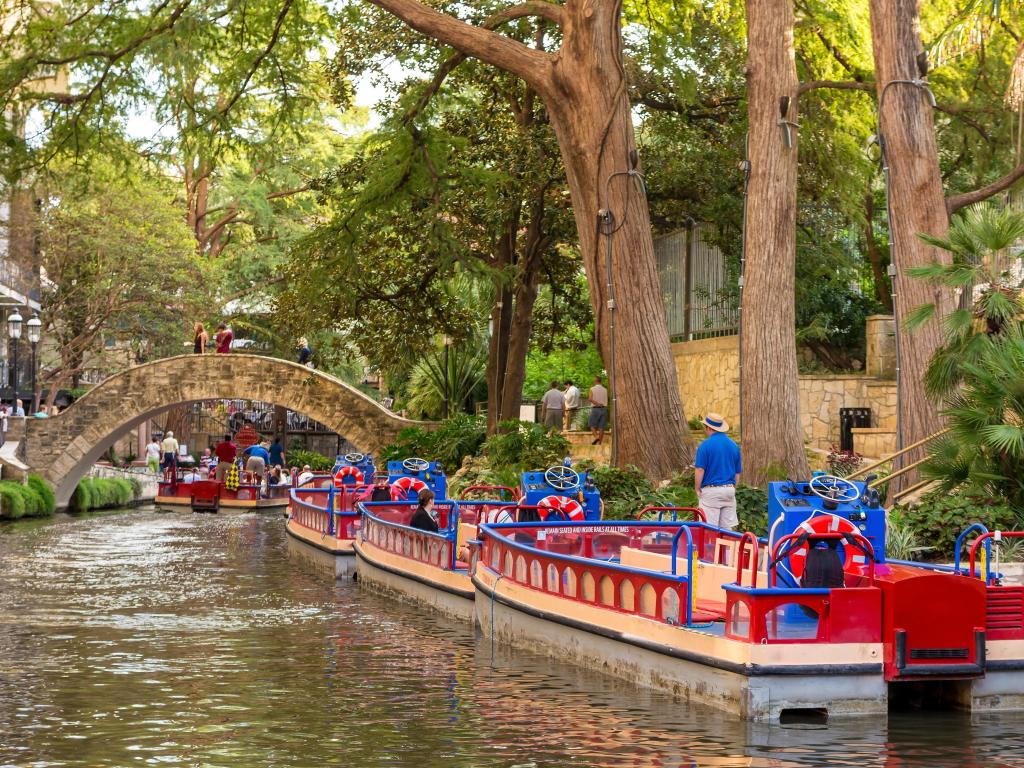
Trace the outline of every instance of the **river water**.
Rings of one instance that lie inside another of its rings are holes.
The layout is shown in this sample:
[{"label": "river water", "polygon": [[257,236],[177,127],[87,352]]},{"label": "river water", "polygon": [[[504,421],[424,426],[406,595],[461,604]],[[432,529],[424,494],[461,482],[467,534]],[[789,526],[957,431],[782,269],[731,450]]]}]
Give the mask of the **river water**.
[{"label": "river water", "polygon": [[143,510],[76,519],[65,517],[0,527],[0,766],[408,766],[412,767],[669,766],[1024,766],[1024,715],[971,717],[944,713],[909,714],[831,723],[822,729],[750,725],[708,708],[693,706],[521,649],[494,647],[469,626],[367,593],[352,583],[335,583],[289,559],[282,517],[269,514],[198,515]]}]

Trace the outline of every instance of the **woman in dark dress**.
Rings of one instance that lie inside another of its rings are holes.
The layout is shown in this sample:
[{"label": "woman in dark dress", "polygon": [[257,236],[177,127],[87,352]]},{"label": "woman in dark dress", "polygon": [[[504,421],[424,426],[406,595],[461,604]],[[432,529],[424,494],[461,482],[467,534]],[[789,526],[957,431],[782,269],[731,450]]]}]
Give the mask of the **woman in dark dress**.
[{"label": "woman in dark dress", "polygon": [[419,492],[418,499],[418,506],[410,521],[410,526],[422,530],[437,533],[439,530],[437,523],[431,513],[434,507],[434,495],[431,490],[425,488]]},{"label": "woman in dark dress", "polygon": [[208,341],[208,335],[206,332],[202,323],[197,322],[194,326],[194,354],[201,354],[205,353],[205,347]]}]

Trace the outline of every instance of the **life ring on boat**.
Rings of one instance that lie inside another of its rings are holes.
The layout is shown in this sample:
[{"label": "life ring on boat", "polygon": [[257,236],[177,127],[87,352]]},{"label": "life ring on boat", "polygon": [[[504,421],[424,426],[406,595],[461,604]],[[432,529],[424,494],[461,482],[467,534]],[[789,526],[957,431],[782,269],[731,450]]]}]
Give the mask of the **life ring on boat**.
[{"label": "life ring on boat", "polygon": [[543,498],[537,502],[537,507],[540,508],[560,512],[566,516],[570,521],[577,522],[585,519],[585,510],[578,502],[568,497],[557,495],[550,495]]},{"label": "life ring on boat", "polygon": [[393,501],[405,501],[410,500],[410,495],[417,495],[423,490],[429,488],[421,479],[406,476],[400,478],[391,484],[390,488]]},{"label": "life ring on boat", "polygon": [[[856,525],[844,518],[830,514],[820,514],[801,522],[794,533],[798,534],[802,531],[809,533],[860,533]],[[789,552],[788,558],[790,571],[798,580],[802,577],[805,567],[809,549],[809,545],[805,543]],[[866,565],[866,557],[859,549],[846,543],[844,547],[845,555],[843,570],[846,571],[854,565]]]},{"label": "life ring on boat", "polygon": [[356,486],[364,483],[364,477],[361,471],[357,468],[353,466],[343,466],[334,474],[334,483],[336,487],[342,487],[345,483],[345,477],[354,477]]}]

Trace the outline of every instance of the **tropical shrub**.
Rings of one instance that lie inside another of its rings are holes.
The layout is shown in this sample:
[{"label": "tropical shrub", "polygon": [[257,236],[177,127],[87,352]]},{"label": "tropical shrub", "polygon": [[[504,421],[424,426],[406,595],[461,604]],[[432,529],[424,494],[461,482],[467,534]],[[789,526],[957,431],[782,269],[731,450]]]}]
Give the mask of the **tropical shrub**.
[{"label": "tropical shrub", "polygon": [[919,531],[905,519],[903,512],[897,508],[889,512],[886,531],[886,557],[891,560],[916,560],[921,553],[933,551],[934,547],[922,545],[919,536]]},{"label": "tropical shrub", "polygon": [[72,511],[80,513],[98,509],[121,507],[130,504],[135,497],[133,485],[128,480],[120,478],[84,478],[77,486],[70,506]]},{"label": "tropical shrub", "polygon": [[473,456],[479,453],[486,437],[486,423],[483,418],[466,414],[458,414],[443,422],[436,430],[426,430],[419,428],[405,428],[399,432],[394,443],[385,446],[380,455],[381,462],[405,459],[413,456],[439,461],[445,469],[451,471],[460,468],[467,456]]},{"label": "tropical shrub", "polygon": [[890,512],[890,519],[895,517],[899,524],[910,528],[916,541],[931,548],[937,557],[947,560],[954,558],[956,537],[972,523],[981,522],[990,530],[1015,528],[1018,524],[1018,517],[1008,505],[994,498],[937,492],[928,495],[913,506],[896,505]]},{"label": "tropical shrub", "polygon": [[548,431],[543,425],[521,421],[512,420],[499,423],[499,432],[486,440],[483,445],[483,452],[493,469],[510,468],[521,470],[532,470],[541,469],[560,463],[569,452],[569,443],[560,433]]},{"label": "tropical shrub", "polygon": [[1024,334],[1014,331],[990,339],[973,363],[962,365],[963,386],[948,396],[945,412],[950,432],[932,443],[929,458],[922,471],[925,477],[936,480],[944,493],[959,491],[968,496],[983,496],[1003,499],[1016,510],[1024,511]]},{"label": "tropical shrub", "polygon": [[[48,483],[41,477],[31,473],[28,477],[28,485],[36,490],[42,500],[43,508],[43,514],[50,515],[54,513],[56,508],[56,499],[54,491]],[[141,494],[141,485],[139,491]]]},{"label": "tropical shrub", "polygon": [[737,514],[739,521],[738,529],[742,531],[749,531],[760,537],[768,535],[767,505],[768,499],[766,490],[741,484],[736,488]]},{"label": "tropical shrub", "polygon": [[25,495],[21,492],[21,488],[20,484],[10,481],[0,481],[0,515],[5,519],[17,519],[25,516],[27,511]]},{"label": "tropical shrub", "polygon": [[826,459],[829,474],[839,477],[845,477],[851,474],[859,468],[863,461],[863,456],[855,451],[849,450],[845,450],[833,445]]},{"label": "tropical shrub", "polygon": [[287,451],[286,457],[290,465],[301,467],[309,465],[311,469],[316,472],[323,472],[331,470],[334,466],[336,459],[325,456],[317,452],[303,449],[294,448]]}]

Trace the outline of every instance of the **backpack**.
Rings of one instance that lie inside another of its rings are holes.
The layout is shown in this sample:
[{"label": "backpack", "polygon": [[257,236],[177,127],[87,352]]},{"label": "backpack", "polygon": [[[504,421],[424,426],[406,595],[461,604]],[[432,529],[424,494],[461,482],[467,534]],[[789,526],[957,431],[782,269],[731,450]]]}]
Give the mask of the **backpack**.
[{"label": "backpack", "polygon": [[232,463],[227,472],[224,481],[224,489],[230,491],[237,491],[240,486],[240,477],[239,466],[237,462],[232,462]]}]

